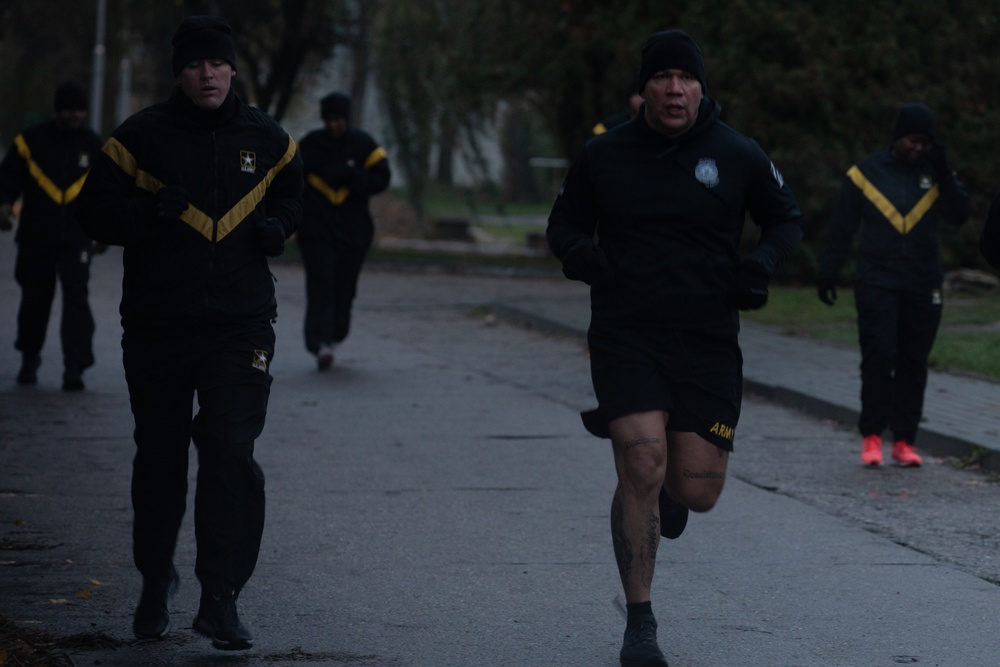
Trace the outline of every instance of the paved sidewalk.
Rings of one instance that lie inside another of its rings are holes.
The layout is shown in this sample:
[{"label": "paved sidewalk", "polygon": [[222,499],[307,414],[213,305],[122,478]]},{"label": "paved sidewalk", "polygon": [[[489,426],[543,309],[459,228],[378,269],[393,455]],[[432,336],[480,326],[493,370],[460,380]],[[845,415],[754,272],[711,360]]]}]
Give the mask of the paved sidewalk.
[{"label": "paved sidewalk", "polygon": [[[744,321],[740,339],[745,361],[744,370],[747,390],[822,418],[833,419],[853,427],[857,422],[860,403],[859,351],[783,334],[772,328]],[[916,444],[919,450],[940,457],[967,457],[979,454],[983,468],[1000,472],[1000,384],[975,378],[931,371],[925,396],[924,417]],[[515,302],[494,303],[497,314],[539,327],[585,337],[589,319],[588,302],[541,298],[531,298]]]}]

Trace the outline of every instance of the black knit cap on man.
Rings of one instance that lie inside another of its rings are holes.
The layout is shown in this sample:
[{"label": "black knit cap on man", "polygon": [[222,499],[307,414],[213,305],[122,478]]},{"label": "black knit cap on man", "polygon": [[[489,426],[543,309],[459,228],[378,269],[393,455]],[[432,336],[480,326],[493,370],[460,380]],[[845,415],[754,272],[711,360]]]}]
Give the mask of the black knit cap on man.
[{"label": "black knit cap on man", "polygon": [[351,116],[351,99],[348,95],[338,92],[334,92],[327,95],[321,99],[320,109],[322,119],[334,118],[345,119],[349,120]]},{"label": "black knit cap on man", "polygon": [[63,111],[87,111],[89,107],[89,102],[87,94],[83,87],[74,81],[67,81],[60,84],[57,89],[55,94],[53,103],[54,109],[57,113]]},{"label": "black knit cap on man", "polygon": [[642,92],[650,78],[658,71],[669,69],[677,69],[685,71],[695,76],[701,84],[703,95],[708,93],[706,68],[700,48],[693,38],[683,30],[673,29],[655,33],[649,37],[642,51],[642,57],[638,81],[638,91]]},{"label": "black knit cap on man", "polygon": [[172,62],[173,75],[176,77],[187,63],[202,60],[221,59],[229,63],[236,71],[235,49],[231,36],[231,28],[225,20],[216,16],[194,16],[187,19],[178,27],[172,40],[173,49]]},{"label": "black knit cap on man", "polygon": [[88,95],[85,89],[78,83],[72,80],[61,83],[57,89],[53,101],[53,107],[56,114],[55,120],[56,128],[62,131],[76,132],[85,126],[89,105]]},{"label": "black knit cap on man", "polygon": [[908,103],[900,106],[895,119],[891,136],[892,140],[896,141],[902,137],[915,134],[926,134],[933,142],[936,132],[936,125],[933,114],[929,107],[921,103]]}]

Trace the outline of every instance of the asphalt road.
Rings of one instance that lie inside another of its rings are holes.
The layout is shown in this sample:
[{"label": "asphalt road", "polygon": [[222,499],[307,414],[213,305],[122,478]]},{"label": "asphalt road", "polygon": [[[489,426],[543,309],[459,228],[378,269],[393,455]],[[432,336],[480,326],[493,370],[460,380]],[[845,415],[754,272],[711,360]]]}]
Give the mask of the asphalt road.
[{"label": "asphalt road", "polygon": [[[576,412],[593,404],[586,353],[579,339],[526,329],[497,318],[489,305],[540,294],[585,300],[585,288],[563,281],[367,270],[362,277],[354,330],[331,372],[320,374],[301,345],[302,273],[295,265],[276,266],[280,304],[272,402],[257,456],[267,476],[268,516],[260,563],[241,599],[243,616],[258,642],[249,653],[221,654],[188,629],[197,604],[192,526],[185,523],[177,556],[183,586],[172,608],[175,633],[165,642],[132,642],[130,618],[141,585],[131,565],[128,491],[132,425],[120,362],[117,304],[120,276],[115,251],[97,259],[92,291],[98,321],[97,366],[85,375],[88,391],[72,395],[59,391],[58,334],[53,327],[36,388],[16,387],[13,323],[17,300],[9,238],[0,243],[0,388],[0,614],[21,626],[63,636],[81,633],[110,640],[103,647],[69,649],[75,665],[357,665],[398,667],[616,665],[622,627],[621,596],[610,545],[607,514],[614,478],[608,446],[584,433]],[[662,544],[654,596],[663,646],[672,667],[859,667],[906,664],[966,667],[996,666],[1000,569],[996,563],[1000,492],[993,478],[933,460],[919,470],[861,468],[855,432],[753,397],[746,399],[726,490],[716,510],[693,518],[683,538]]]}]

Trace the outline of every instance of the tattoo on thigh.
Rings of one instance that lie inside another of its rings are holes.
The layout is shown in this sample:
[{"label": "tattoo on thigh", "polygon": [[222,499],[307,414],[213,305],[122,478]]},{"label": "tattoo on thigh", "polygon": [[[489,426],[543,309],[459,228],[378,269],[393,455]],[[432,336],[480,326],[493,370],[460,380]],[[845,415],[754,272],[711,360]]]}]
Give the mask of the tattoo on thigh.
[{"label": "tattoo on thigh", "polygon": [[611,522],[612,542],[622,584],[625,586],[632,570],[633,562],[632,546],[624,530],[624,507],[617,491],[612,501],[611,516]]},{"label": "tattoo on thigh", "polygon": [[724,473],[702,471],[704,472],[694,472],[684,468],[683,475],[685,478],[698,479],[724,479]]},{"label": "tattoo on thigh", "polygon": [[624,441],[624,448],[629,449],[639,446],[649,444],[660,444],[660,439],[656,437],[642,437],[631,440]]}]

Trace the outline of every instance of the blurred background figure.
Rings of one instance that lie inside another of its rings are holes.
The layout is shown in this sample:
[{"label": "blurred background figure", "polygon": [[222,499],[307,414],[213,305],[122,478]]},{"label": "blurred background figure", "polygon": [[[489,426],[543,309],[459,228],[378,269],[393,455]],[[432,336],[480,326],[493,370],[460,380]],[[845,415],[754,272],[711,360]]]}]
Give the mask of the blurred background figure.
[{"label": "blurred background figure", "polygon": [[386,151],[368,134],[351,126],[351,97],[335,91],[322,99],[320,109],[324,127],[310,132],[298,144],[305,164],[306,181],[303,215],[298,235],[306,276],[307,304],[304,327],[305,344],[308,351],[316,355],[319,370],[327,370],[334,362],[335,346],[346,338],[349,332],[352,306],[362,265],[374,238],[374,227],[368,204],[371,197],[387,189],[391,176]]},{"label": "blurred background figure", "polygon": [[[21,301],[18,311],[15,347],[22,353],[22,364],[16,379],[22,385],[35,385],[57,283],[61,285],[62,307],[60,334],[64,367],[62,388],[67,391],[84,390],[83,371],[94,364],[92,341],[95,327],[88,296],[91,257],[95,247],[79,226],[74,213],[74,202],[102,145],[100,137],[87,126],[88,98],[86,91],[75,82],[68,81],[58,85],[54,100],[55,117],[25,130],[15,137],[0,166],[0,230],[9,231],[17,222],[15,277],[21,288]],[[21,198],[20,217],[15,220],[13,205]]]}]

